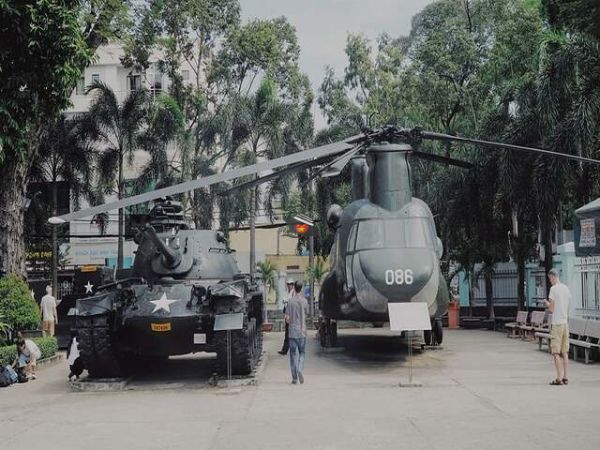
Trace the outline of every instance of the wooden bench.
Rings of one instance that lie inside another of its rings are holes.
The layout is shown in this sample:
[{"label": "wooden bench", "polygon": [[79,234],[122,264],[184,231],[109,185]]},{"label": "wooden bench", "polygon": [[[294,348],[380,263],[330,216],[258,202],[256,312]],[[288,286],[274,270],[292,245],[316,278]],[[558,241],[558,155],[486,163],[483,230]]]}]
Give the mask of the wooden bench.
[{"label": "wooden bench", "polygon": [[516,319],[517,321],[505,324],[505,328],[507,329],[507,337],[518,337],[518,333],[520,333],[520,327],[526,325],[527,323],[528,314],[527,311],[518,311]]},{"label": "wooden bench", "polygon": [[548,312],[545,315],[545,317],[544,322],[538,327],[534,328],[535,333],[536,332],[540,332],[544,333],[545,332],[549,332],[551,326],[552,318],[552,313]]},{"label": "wooden bench", "polygon": [[[600,321],[593,319],[580,319],[577,318],[569,320],[570,344],[573,350],[573,360],[577,361],[579,349],[584,349],[584,358],[585,364],[590,364],[590,355],[592,351],[600,349]],[[570,328],[572,324],[574,328]]]},{"label": "wooden bench", "polygon": [[518,327],[522,338],[533,338],[533,333],[542,326],[544,322],[545,312],[543,311],[532,311],[530,319],[530,325],[525,324]]}]

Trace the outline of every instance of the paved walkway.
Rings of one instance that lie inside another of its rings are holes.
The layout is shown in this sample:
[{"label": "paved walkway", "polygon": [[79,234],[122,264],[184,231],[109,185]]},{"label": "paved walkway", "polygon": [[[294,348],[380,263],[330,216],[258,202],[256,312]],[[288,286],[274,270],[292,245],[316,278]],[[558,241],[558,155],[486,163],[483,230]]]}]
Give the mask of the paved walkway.
[{"label": "paved walkway", "polygon": [[533,343],[506,339],[502,334],[483,331],[449,331],[443,349],[417,354],[414,359],[414,379],[425,386],[418,388],[400,388],[396,385],[408,377],[405,349],[389,331],[374,329],[341,330],[340,344],[347,350],[328,352],[319,350],[316,339],[309,339],[305,385],[289,385],[288,359],[276,353],[282,338],[280,333],[268,334],[265,341],[269,359],[259,387],[243,387],[240,395],[222,395],[194,379],[194,370],[204,374],[211,370],[197,368],[211,361],[176,362],[175,373],[166,373],[166,389],[156,381],[130,391],[111,393],[72,393],[66,382],[66,363],[40,370],[38,380],[0,390],[0,447],[8,449],[199,449],[447,449],[600,449],[600,366],[571,363],[570,386],[552,387],[547,385],[553,374],[550,358]]}]

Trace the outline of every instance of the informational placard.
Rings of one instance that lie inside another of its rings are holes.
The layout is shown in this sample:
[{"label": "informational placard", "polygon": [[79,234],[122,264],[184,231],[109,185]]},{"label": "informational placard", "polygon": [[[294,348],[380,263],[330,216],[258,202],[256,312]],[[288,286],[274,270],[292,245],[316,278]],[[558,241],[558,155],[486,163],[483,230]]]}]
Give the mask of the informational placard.
[{"label": "informational placard", "polygon": [[243,328],[243,319],[244,317],[243,313],[231,313],[225,314],[216,315],[215,318],[214,331],[238,330]]},{"label": "informational placard", "polygon": [[396,331],[408,331],[431,330],[431,325],[429,313],[426,303],[421,302],[409,303],[394,303],[388,302],[388,311],[390,322],[390,329]]},{"label": "informational placard", "polygon": [[596,240],[595,219],[581,219],[580,223],[581,227],[581,232],[579,242],[579,247],[584,248],[591,248],[596,247]]}]

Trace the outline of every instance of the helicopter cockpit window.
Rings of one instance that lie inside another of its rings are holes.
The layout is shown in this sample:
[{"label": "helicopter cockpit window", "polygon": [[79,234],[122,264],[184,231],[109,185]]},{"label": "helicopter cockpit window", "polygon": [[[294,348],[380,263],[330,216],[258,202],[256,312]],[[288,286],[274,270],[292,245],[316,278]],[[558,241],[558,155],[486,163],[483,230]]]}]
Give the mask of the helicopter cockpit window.
[{"label": "helicopter cockpit window", "polygon": [[383,222],[379,220],[366,220],[359,223],[358,233],[356,245],[356,250],[372,249],[383,248],[384,242]]},{"label": "helicopter cockpit window", "polygon": [[400,219],[380,219],[360,221],[357,239],[355,247],[356,251],[383,248],[434,248],[434,244],[432,241],[430,221],[426,218],[404,218]]}]

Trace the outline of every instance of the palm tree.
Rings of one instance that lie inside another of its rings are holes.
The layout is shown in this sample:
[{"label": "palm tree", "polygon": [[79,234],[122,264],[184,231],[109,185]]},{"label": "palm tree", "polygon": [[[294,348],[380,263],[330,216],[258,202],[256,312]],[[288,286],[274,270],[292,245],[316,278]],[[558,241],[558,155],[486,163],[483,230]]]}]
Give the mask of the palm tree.
[{"label": "palm tree", "polygon": [[[288,118],[289,106],[279,99],[274,82],[266,77],[253,95],[240,96],[234,99],[236,118],[235,140],[240,143],[238,157],[238,161],[244,164],[250,164],[261,158],[271,159],[282,155],[285,149],[284,128]],[[258,190],[255,186],[250,191],[248,218],[250,230],[250,272],[253,273],[255,269],[255,229],[256,207],[259,202]]]},{"label": "palm tree", "polygon": [[[85,140],[81,128],[82,123],[77,119],[67,119],[63,116],[51,127],[47,136],[41,143],[38,154],[32,166],[31,180],[40,182],[49,183],[51,188],[51,210],[52,216],[58,215],[58,185],[60,181],[68,183],[76,208],[79,204],[79,199],[82,194],[89,198],[92,196],[90,181],[93,164],[94,150]],[[52,226],[52,236],[51,240],[52,254],[52,278],[53,292],[58,292],[57,272],[58,260],[58,233],[57,226]]]},{"label": "palm tree", "polygon": [[[143,89],[130,92],[121,105],[111,88],[102,83],[93,83],[88,90],[96,94],[85,120],[87,137],[95,142],[99,150],[98,167],[98,183],[105,194],[116,194],[119,200],[125,195],[125,183],[124,174],[125,164],[132,164],[136,151],[143,150],[150,154],[151,159],[134,189],[146,188],[150,182],[169,182],[171,165],[162,163],[167,162],[167,144],[177,137],[183,125],[183,116],[176,103],[169,96],[161,96],[154,100]],[[124,214],[123,209],[119,209],[118,268],[123,268]]]}]

